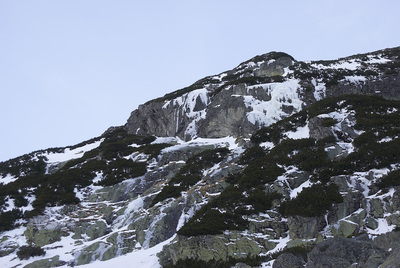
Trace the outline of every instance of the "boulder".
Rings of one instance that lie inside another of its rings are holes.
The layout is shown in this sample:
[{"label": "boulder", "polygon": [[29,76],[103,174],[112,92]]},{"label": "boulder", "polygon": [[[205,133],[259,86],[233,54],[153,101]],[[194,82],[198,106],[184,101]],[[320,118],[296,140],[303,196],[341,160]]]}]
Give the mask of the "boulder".
[{"label": "boulder", "polygon": [[286,252],[281,254],[275,260],[272,267],[275,268],[293,268],[304,267],[304,266],[306,263],[304,259],[301,256],[295,255],[291,253]]},{"label": "boulder", "polygon": [[388,254],[385,250],[379,247],[371,241],[360,240],[356,239],[340,238],[336,237],[324,241],[316,245],[312,251],[308,255],[307,266],[308,268],[327,267],[331,268],[358,267],[377,267],[384,262]]},{"label": "boulder", "polygon": [[397,247],[397,249],[391,251],[389,256],[387,258],[379,267],[380,268],[396,268],[400,267],[400,251]]},{"label": "boulder", "polygon": [[93,240],[102,236],[103,236],[109,232],[107,225],[104,221],[96,221],[95,223],[90,225],[86,230],[86,235],[88,236],[90,240]]},{"label": "boulder", "polygon": [[319,217],[310,217],[294,216],[290,216],[287,221],[288,226],[289,230],[289,235],[291,239],[302,238],[306,239],[309,238],[315,238],[319,232],[323,230],[323,229],[326,225],[326,222],[323,216]]},{"label": "boulder", "polygon": [[103,242],[98,241],[94,243],[89,246],[84,248],[81,250],[74,253],[75,261],[73,262],[77,265],[80,265],[87,264],[93,261],[98,260],[102,260],[104,254],[109,247],[109,245]]},{"label": "boulder", "polygon": [[19,246],[16,242],[9,239],[11,237],[7,236],[3,236],[0,240],[0,258],[8,255],[14,252]]},{"label": "boulder", "polygon": [[47,268],[63,266],[67,263],[64,261],[59,260],[59,256],[57,254],[55,257],[38,260],[24,266],[24,268]]},{"label": "boulder", "polygon": [[56,241],[60,241],[62,236],[66,234],[60,229],[62,228],[46,229],[39,229],[34,226],[30,225],[29,224],[24,232],[24,234],[28,242],[28,243],[32,243],[39,247],[56,242]]},{"label": "boulder", "polygon": [[308,125],[310,138],[315,138],[313,139],[319,140],[333,135],[333,131],[328,127],[323,127],[322,124],[323,119],[318,117],[314,117],[310,119]]}]

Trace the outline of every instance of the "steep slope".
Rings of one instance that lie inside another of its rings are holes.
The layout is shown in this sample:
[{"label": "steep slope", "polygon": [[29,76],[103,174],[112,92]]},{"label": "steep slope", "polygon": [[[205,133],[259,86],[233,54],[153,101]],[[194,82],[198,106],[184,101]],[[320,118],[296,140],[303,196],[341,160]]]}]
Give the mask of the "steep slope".
[{"label": "steep slope", "polygon": [[110,128],[101,136],[74,146],[42,150],[0,163],[0,263],[5,267],[48,267],[86,265],[93,267],[134,264],[144,267],[229,267],[241,262],[252,266],[297,267],[349,267],[399,267],[398,227],[400,223],[400,150],[400,47],[331,61],[299,62],[284,53],[273,52],[253,58],[230,71],[202,79],[188,87],[142,105],[131,114],[125,126]]}]

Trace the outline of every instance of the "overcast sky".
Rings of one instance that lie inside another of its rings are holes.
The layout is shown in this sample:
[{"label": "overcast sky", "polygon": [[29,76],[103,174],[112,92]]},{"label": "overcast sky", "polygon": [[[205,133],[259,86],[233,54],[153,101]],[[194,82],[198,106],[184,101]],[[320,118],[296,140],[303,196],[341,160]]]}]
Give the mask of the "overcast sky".
[{"label": "overcast sky", "polygon": [[205,76],[221,73],[254,56],[272,51],[284,51],[298,60],[334,59],[358,53],[363,53],[400,45],[400,1],[396,0],[347,0],[301,1],[297,0],[267,1],[202,0],[197,1],[73,0],[0,0],[0,162],[35,150],[72,145],[102,134],[110,126],[124,125],[132,110],[144,102],[189,85]]}]

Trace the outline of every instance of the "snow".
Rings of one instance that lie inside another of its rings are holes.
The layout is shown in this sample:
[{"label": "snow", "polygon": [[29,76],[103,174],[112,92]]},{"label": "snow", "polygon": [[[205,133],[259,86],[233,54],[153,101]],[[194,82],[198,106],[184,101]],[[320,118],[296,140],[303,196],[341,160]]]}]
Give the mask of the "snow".
[{"label": "snow", "polygon": [[290,238],[288,234],[287,236],[283,238],[281,237],[278,239],[271,239],[268,241],[277,243],[277,244],[274,249],[270,250],[269,250],[267,254],[272,254],[280,251],[285,248],[288,243],[290,242]]},{"label": "snow", "polygon": [[340,122],[344,120],[346,117],[348,113],[349,112],[345,109],[341,109],[340,111],[335,111],[331,112],[328,114],[321,114],[317,116],[320,118],[331,118],[335,119]]},{"label": "snow", "polygon": [[391,61],[391,60],[384,58],[380,55],[376,56],[368,55],[368,60],[366,61],[361,61],[361,59],[352,59],[337,61],[331,63],[327,65],[322,64],[312,63],[311,66],[318,69],[345,69],[354,71],[362,67],[362,64],[382,64]]},{"label": "snow", "polygon": [[[194,111],[198,99],[207,106],[209,104],[208,91],[205,87],[200,89],[197,89],[184,94],[176,98],[172,101],[173,105],[177,106],[181,108],[180,110],[183,111],[188,118],[192,119],[192,122],[190,123],[185,131],[185,135],[187,135],[194,138],[197,134],[197,128],[196,123],[200,120],[206,118],[206,109],[199,111]],[[176,124],[176,128],[178,128],[179,118],[179,114],[177,111],[175,120]],[[170,102],[166,102],[163,107],[164,109],[170,105]]]},{"label": "snow", "polygon": [[9,195],[7,199],[7,200],[5,204],[5,206],[8,208],[4,211],[10,211],[15,208],[14,201],[14,199],[9,197]]},{"label": "snow", "polygon": [[296,198],[299,193],[305,188],[307,188],[311,186],[312,184],[310,180],[308,180],[306,181],[299,186],[294,189],[291,191],[290,192],[290,197],[291,199]]},{"label": "snow", "polygon": [[293,107],[295,112],[300,111],[302,107],[303,102],[300,98],[299,91],[300,86],[299,84],[299,80],[295,79],[290,79],[281,83],[272,83],[264,84],[248,87],[249,90],[255,87],[261,87],[271,95],[271,100],[267,101],[261,101],[252,96],[243,96],[245,106],[253,111],[247,112],[247,117],[250,122],[255,125],[266,126],[270,125],[283,118],[289,115],[282,110],[284,105]]},{"label": "snow", "polygon": [[[97,268],[122,267],[129,267],[152,268],[158,268],[162,266],[158,263],[157,253],[162,251],[163,246],[171,242],[175,238],[175,234],[174,236],[164,242],[160,243],[153,247],[146,249],[138,250],[119,257],[110,260],[104,261],[98,261],[85,265],[78,266],[84,268]],[[67,266],[61,266],[64,267],[69,267]]]},{"label": "snow", "polygon": [[150,144],[154,144],[169,143],[177,143],[184,142],[178,137],[156,137],[156,139]]},{"label": "snow", "polygon": [[[386,137],[382,138],[382,139],[377,142],[379,143],[383,143],[393,141],[393,138],[389,137]],[[398,136],[394,137],[397,138],[397,137]]]},{"label": "snow", "polygon": [[313,81],[311,81],[315,89],[314,92],[314,98],[318,101],[324,98],[325,98],[326,94],[326,88],[325,83],[319,82],[314,79],[311,80]]},{"label": "snow", "polygon": [[284,135],[291,139],[295,139],[293,140],[299,139],[308,138],[310,137],[309,132],[308,123],[306,126],[300,127],[297,128],[296,131],[293,131],[285,132]]},{"label": "snow", "polygon": [[130,214],[133,211],[139,210],[138,209],[143,207],[143,201],[142,197],[138,196],[139,197],[129,203],[124,213],[126,215]]},{"label": "snow", "polygon": [[376,219],[376,220],[378,224],[378,227],[375,229],[366,228],[369,234],[376,235],[384,234],[393,231],[396,227],[396,225],[389,225],[386,219],[382,218],[381,218]]},{"label": "snow", "polygon": [[84,154],[85,152],[90,151],[96,148],[101,144],[104,139],[99,140],[93,143],[87,144],[81,147],[76,148],[71,150],[70,148],[65,148],[63,153],[53,153],[43,154],[45,155],[42,155],[47,157],[49,163],[56,163],[63,162],[74,159],[81,158]]},{"label": "snow", "polygon": [[275,144],[272,142],[263,142],[262,144],[261,142],[259,146],[261,147],[269,150],[275,147]]},{"label": "snow", "polygon": [[332,63],[328,65],[318,64],[312,64],[312,66],[318,69],[342,69],[355,70],[361,66],[361,64],[354,59],[350,59],[352,60],[344,61],[340,61]]},{"label": "snow", "polygon": [[350,142],[351,143],[341,142],[336,143],[345,151],[349,154],[354,152],[355,150],[355,149],[354,145]]},{"label": "snow", "polygon": [[365,82],[367,80],[366,77],[362,76],[345,76],[344,80],[345,80],[351,83],[358,84],[361,82]]},{"label": "snow", "polygon": [[369,55],[368,58],[369,58],[368,63],[373,64],[381,64],[386,63],[390,61],[391,61],[391,60],[384,58],[383,59],[381,55],[377,57],[375,57],[371,55]]},{"label": "snow", "polygon": [[4,185],[8,184],[17,180],[18,178],[11,175],[12,174],[7,174],[5,177],[1,177],[0,175],[0,183],[2,183]]},{"label": "snow", "polygon": [[227,147],[229,150],[233,150],[239,147],[236,143],[236,138],[235,138],[231,136],[226,136],[228,137],[218,138],[195,138],[189,141],[185,142],[178,138],[174,139],[179,143],[176,145],[165,148],[160,152],[164,153],[179,150],[189,146],[198,146],[213,145],[216,147]]},{"label": "snow", "polygon": [[349,180],[348,182],[347,180],[348,187],[351,188],[360,190],[364,196],[365,197],[367,197],[369,194],[369,190],[370,192],[369,186],[371,185],[371,181],[370,180],[366,178],[367,174],[362,175],[358,175],[356,174],[352,176],[351,176]]}]

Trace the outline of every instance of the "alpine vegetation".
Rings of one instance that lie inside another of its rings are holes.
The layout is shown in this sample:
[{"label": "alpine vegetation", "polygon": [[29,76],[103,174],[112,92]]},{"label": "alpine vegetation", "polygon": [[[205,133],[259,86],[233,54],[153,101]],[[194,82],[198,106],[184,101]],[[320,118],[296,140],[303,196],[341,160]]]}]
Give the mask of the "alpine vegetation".
[{"label": "alpine vegetation", "polygon": [[285,53],[273,52],[255,57],[226,72],[201,79],[189,86],[143,104],[132,112],[125,125],[110,128],[100,136],[73,146],[40,150],[0,163],[0,264],[4,267],[108,267],[113,265],[149,267],[400,267],[400,116],[400,47],[328,61],[302,62]]}]

